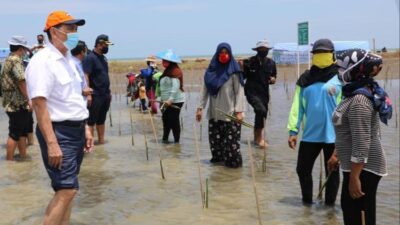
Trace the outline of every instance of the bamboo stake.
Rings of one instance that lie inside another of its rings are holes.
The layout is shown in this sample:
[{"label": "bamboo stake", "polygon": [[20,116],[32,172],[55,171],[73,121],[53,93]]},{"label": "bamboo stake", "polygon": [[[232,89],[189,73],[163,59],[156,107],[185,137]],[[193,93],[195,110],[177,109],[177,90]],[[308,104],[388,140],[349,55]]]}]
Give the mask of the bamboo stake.
[{"label": "bamboo stake", "polygon": [[205,200],[205,207],[208,208],[209,196],[209,190],[208,185],[209,187],[208,183],[209,185],[208,178],[206,178],[206,185]]},{"label": "bamboo stake", "polygon": [[200,129],[199,138],[201,142],[202,140],[202,123],[200,123]]},{"label": "bamboo stake", "polygon": [[162,179],[165,179],[164,171],[162,162],[162,158],[161,149],[159,145],[159,142],[157,136],[155,127],[151,113],[149,112],[148,114],[150,118],[151,123],[154,136],[156,143],[159,148],[159,154],[160,166]]},{"label": "bamboo stake", "polygon": [[110,104],[109,113],[110,127],[113,127],[112,122],[112,109]]},{"label": "bamboo stake", "polygon": [[147,138],[145,134],[142,135],[144,135],[145,147],[146,156],[147,162],[149,160],[148,149],[148,145]]},{"label": "bamboo stake", "polygon": [[257,191],[255,176],[254,165],[253,155],[251,146],[250,141],[249,139],[248,142],[248,152],[250,161],[250,165],[252,177],[253,188],[255,196],[256,203],[258,216],[259,224],[260,225],[262,225],[261,216],[260,208],[259,203]]},{"label": "bamboo stake", "polygon": [[398,108],[397,103],[397,99],[395,98],[394,110],[395,112],[395,126],[397,129],[398,125],[398,117],[397,106]]},{"label": "bamboo stake", "polygon": [[[320,175],[319,186],[319,190],[320,190],[324,189],[322,188],[323,170],[323,159],[322,150],[320,153]],[[317,197],[317,199],[321,200],[322,198],[322,191],[320,191]]]},{"label": "bamboo stake", "polygon": [[134,145],[134,135],[133,120],[132,110],[130,107],[130,116],[131,130],[131,141],[133,147]]},{"label": "bamboo stake", "polygon": [[196,151],[197,162],[198,168],[198,172],[200,188],[200,189],[202,204],[203,209],[205,206],[205,193],[203,191],[203,187],[201,171],[200,162],[200,152],[197,138],[196,127],[195,122],[193,125],[194,138]]},{"label": "bamboo stake", "polygon": [[183,130],[183,118],[181,116],[180,119],[181,130]]},{"label": "bamboo stake", "polygon": [[324,189],[325,188],[327,183],[331,176],[333,172],[330,172],[325,180],[319,190],[318,196],[321,196],[320,200],[321,198],[322,200],[322,193]]}]

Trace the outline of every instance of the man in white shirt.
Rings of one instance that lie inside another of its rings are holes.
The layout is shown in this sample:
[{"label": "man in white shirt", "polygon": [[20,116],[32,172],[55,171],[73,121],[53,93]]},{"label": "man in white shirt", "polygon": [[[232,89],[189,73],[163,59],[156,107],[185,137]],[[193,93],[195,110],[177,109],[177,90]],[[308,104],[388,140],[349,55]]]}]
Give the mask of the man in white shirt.
[{"label": "man in white shirt", "polygon": [[80,40],[75,48],[71,50],[72,58],[75,64],[76,68],[80,74],[82,81],[81,85],[82,87],[82,93],[85,97],[85,99],[87,98],[91,98],[91,95],[93,91],[89,86],[88,83],[88,79],[83,72],[82,63],[83,60],[87,54],[88,49],[86,43]]},{"label": "man in white shirt", "polygon": [[77,27],[86,24],[84,19],[75,19],[65,11],[56,11],[49,14],[44,30],[47,34],[49,41],[48,46],[36,54],[31,60],[26,70],[26,76],[29,97],[32,101],[33,108],[37,117],[38,127],[36,133],[40,146],[44,165],[52,182],[55,193],[46,210],[44,224],[69,224],[72,204],[73,199],[79,189],[78,174],[83,157],[84,151],[91,152],[93,147],[93,140],[89,128],[85,125],[88,117],[88,111],[82,93],[81,84],[82,80],[75,66],[70,52],[76,45],[79,39],[77,35]]}]

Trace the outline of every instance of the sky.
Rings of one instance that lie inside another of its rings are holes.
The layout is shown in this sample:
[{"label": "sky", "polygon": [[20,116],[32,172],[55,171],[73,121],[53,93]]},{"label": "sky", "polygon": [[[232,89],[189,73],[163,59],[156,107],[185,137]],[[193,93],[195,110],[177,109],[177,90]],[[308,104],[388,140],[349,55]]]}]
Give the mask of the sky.
[{"label": "sky", "polygon": [[7,40],[14,35],[20,35],[25,36],[30,44],[36,44],[36,35],[42,32],[47,17],[50,12],[56,10],[65,10],[76,18],[82,18],[86,20],[86,24],[78,29],[80,39],[85,41],[91,50],[93,47],[96,36],[103,33],[109,35],[111,41],[115,43],[106,56],[111,59],[132,58],[138,58],[157,53],[165,49],[172,49],[180,56],[213,55],[217,45],[222,42],[227,42],[232,45],[233,54],[247,54],[252,53],[251,49],[259,39],[268,39],[272,46],[277,43],[288,42],[297,42],[297,23],[309,21],[309,38],[311,42],[320,38],[329,38],[336,41],[357,40],[366,40],[370,42],[372,48],[372,39],[375,39],[376,47],[399,48],[399,0],[336,0],[332,1],[320,0],[171,0],[14,0],[0,0],[1,9],[0,14],[1,27],[0,36],[0,47],[8,47]]}]

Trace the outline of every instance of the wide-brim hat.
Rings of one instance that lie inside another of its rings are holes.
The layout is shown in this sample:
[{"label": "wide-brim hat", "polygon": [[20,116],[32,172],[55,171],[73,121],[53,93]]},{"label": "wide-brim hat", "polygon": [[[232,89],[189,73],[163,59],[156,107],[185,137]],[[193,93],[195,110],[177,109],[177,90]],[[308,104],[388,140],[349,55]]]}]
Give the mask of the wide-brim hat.
[{"label": "wide-brim hat", "polygon": [[156,62],[157,60],[155,56],[153,55],[151,55],[145,58],[146,63],[147,62]]},{"label": "wide-brim hat", "polygon": [[30,47],[27,43],[26,39],[22,36],[13,36],[8,42],[8,44],[15,46],[22,46],[28,49],[30,49]]},{"label": "wide-brim hat", "polygon": [[172,62],[177,63],[182,63],[182,62],[179,56],[174,53],[172,49],[168,49],[164,51],[157,54],[156,56],[161,59]]},{"label": "wide-brim hat", "polygon": [[268,41],[264,39],[265,40],[260,40],[257,42],[255,47],[251,49],[255,51],[259,48],[266,47],[264,48],[271,49],[270,45]]},{"label": "wide-brim hat", "polygon": [[54,11],[49,14],[47,18],[44,30],[45,32],[49,30],[52,27],[62,24],[74,24],[78,26],[81,26],[85,24],[85,20],[83,19],[76,19],[69,14],[68,12],[64,11]]}]

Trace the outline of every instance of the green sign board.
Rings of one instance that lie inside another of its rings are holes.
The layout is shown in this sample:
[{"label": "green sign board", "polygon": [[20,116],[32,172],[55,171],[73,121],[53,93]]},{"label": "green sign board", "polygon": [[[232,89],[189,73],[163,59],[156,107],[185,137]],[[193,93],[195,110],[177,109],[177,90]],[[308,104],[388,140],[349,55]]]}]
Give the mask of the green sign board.
[{"label": "green sign board", "polygon": [[309,31],[308,26],[308,22],[301,22],[303,23],[298,23],[298,45],[308,45],[309,43],[309,34],[308,36]]}]

